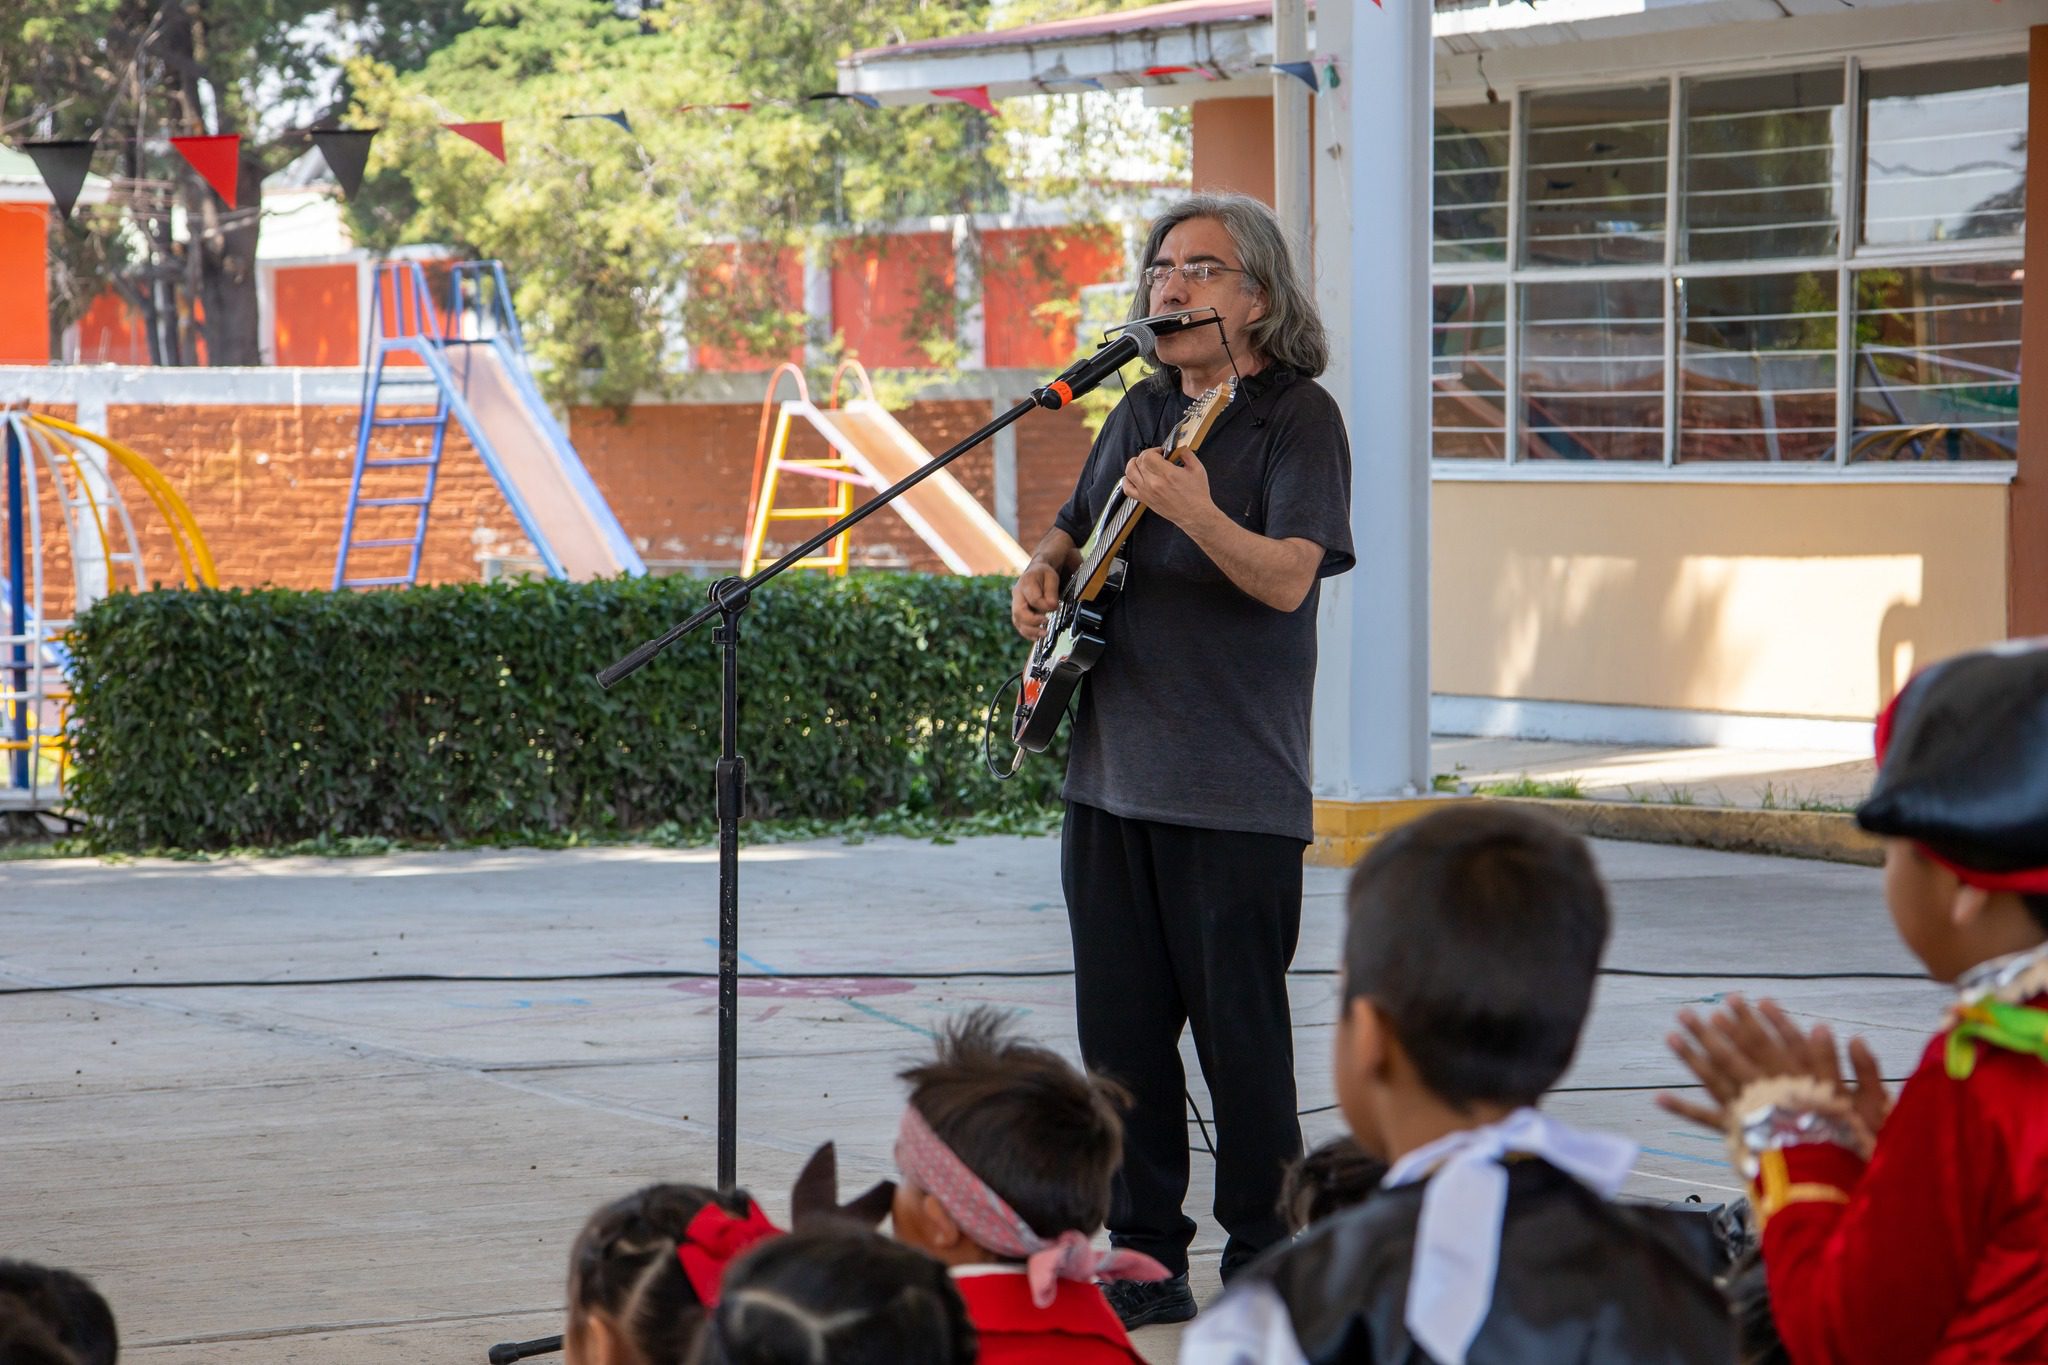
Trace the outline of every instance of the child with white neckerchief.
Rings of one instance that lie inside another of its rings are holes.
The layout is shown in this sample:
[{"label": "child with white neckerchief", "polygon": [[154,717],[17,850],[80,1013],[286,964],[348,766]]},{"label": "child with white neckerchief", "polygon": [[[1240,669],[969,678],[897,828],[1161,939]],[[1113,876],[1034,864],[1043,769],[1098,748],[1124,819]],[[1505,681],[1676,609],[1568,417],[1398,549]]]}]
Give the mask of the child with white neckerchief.
[{"label": "child with white neckerchief", "polygon": [[1496,1362],[1729,1362],[1735,1351],[1730,1319],[1697,1240],[1679,1230],[1681,1215],[1612,1202],[1637,1153],[1629,1141],[1570,1128],[1534,1107],[1572,1062],[1611,922],[1605,892],[1584,842],[1539,816],[1502,805],[1452,806],[1387,836],[1354,874],[1349,893],[1343,998],[1334,1049],[1335,1088],[1348,1125],[1364,1151],[1391,1163],[1378,1193],[1256,1260],[1184,1337],[1182,1365],[1381,1365],[1392,1362],[1492,1365]]}]

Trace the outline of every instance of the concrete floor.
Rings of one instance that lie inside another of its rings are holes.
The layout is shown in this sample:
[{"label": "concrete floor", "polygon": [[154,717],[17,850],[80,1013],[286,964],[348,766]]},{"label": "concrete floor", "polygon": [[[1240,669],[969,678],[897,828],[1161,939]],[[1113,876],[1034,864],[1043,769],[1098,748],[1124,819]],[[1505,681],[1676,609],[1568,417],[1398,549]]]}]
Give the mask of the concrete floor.
[{"label": "concrete floor", "polygon": [[[590,973],[713,966],[714,855],[618,848],[206,863],[60,861],[0,864],[0,980],[13,985],[104,982],[98,989],[0,996],[0,1252],[79,1268],[110,1296],[131,1362],[479,1362],[488,1343],[558,1331],[567,1246],[589,1209],[646,1181],[712,1177],[715,1020],[708,981],[600,981],[253,986],[327,976],[409,973]],[[1647,1095],[1681,1075],[1658,1042],[1676,1007],[1756,984],[1745,972],[1912,972],[1884,917],[1874,870],[1617,843],[1598,849],[1619,907],[1611,966],[1696,976],[1606,978],[1580,1060],[1550,1105],[1564,1117],[1625,1132],[1645,1146],[1631,1189],[1665,1198],[1730,1192],[1715,1140],[1661,1118]],[[759,970],[897,973],[1065,968],[1069,955],[1052,840],[987,838],[944,847],[893,840],[766,847],[745,855],[745,946]],[[984,1001],[1022,1010],[1028,1030],[1072,1053],[1068,978],[915,980],[904,977],[746,984],[740,1174],[778,1217],[800,1158],[823,1138],[837,1138],[849,1187],[888,1174],[900,1066],[920,1055],[936,1022]],[[1944,1000],[1924,981],[1781,982],[1776,992],[1799,1012],[1872,1037],[1892,1076],[1908,1069]],[[1337,1132],[1326,1063],[1336,985],[1328,974],[1294,977],[1301,1096],[1311,1142]],[[1310,868],[1300,968],[1330,968],[1338,951],[1343,873]],[[1213,1293],[1218,1229],[1205,1218],[1198,1244],[1198,1293]],[[1139,1339],[1153,1360],[1172,1359],[1174,1331],[1149,1328]],[[1197,1156],[1193,1213],[1209,1201],[1209,1162]]]}]

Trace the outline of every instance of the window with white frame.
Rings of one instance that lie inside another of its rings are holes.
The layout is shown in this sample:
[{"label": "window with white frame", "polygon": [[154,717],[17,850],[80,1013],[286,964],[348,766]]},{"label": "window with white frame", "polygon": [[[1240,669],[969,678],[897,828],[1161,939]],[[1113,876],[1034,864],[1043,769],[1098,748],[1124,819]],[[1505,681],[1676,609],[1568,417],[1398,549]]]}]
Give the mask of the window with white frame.
[{"label": "window with white frame", "polygon": [[1850,59],[1756,72],[1642,79],[1585,89],[1527,91],[1514,100],[1436,110],[1432,364],[1432,457],[1451,462],[1804,467],[2012,460],[2015,448],[2025,178],[2026,60],[2017,55],[1892,67]]}]

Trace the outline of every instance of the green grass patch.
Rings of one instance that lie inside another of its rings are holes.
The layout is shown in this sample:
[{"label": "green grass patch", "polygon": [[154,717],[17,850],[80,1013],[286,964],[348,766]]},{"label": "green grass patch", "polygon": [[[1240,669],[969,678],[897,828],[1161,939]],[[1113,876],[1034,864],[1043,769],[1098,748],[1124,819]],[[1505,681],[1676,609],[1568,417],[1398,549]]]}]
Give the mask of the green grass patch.
[{"label": "green grass patch", "polygon": [[1525,773],[1509,780],[1476,784],[1472,789],[1482,796],[1533,798],[1567,800],[1584,799],[1585,795],[1582,779],[1576,778],[1540,779]]}]

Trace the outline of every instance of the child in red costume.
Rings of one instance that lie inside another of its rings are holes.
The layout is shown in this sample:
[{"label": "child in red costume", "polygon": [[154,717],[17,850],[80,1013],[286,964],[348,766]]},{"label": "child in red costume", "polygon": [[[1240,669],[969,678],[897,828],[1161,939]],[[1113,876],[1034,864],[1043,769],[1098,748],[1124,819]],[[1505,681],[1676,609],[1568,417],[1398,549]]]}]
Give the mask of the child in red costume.
[{"label": "child in red costume", "polygon": [[895,1149],[900,1178],[892,1212],[896,1236],[948,1264],[979,1336],[981,1365],[1142,1365],[1095,1279],[1165,1279],[1168,1272],[1151,1258],[1127,1251],[1096,1252],[1089,1241],[1108,1217],[1111,1177],[1121,1158],[1120,1090],[1044,1049],[1005,1034],[1001,1014],[976,1009],[940,1038],[936,1060],[902,1073],[912,1088]]},{"label": "child in red costume", "polygon": [[[729,1265],[752,1245],[784,1235],[743,1190],[722,1193],[696,1185],[657,1184],[603,1206],[590,1217],[573,1245],[569,1267],[567,1327],[560,1342],[568,1365],[682,1365],[693,1360]],[[792,1223],[800,1229],[822,1223],[874,1228],[888,1209],[895,1187],[884,1181],[845,1205],[838,1202],[836,1148],[828,1142],[812,1153],[791,1192]]]},{"label": "child in red costume", "polygon": [[1947,1022],[1891,1107],[1870,1049],[1858,1038],[1848,1049],[1855,1080],[1845,1082],[1826,1026],[1804,1031],[1771,1001],[1754,1008],[1737,998],[1705,1021],[1685,1012],[1669,1043],[1705,1086],[1714,1105],[1660,1096],[1668,1111],[1724,1130],[1762,1226],[1763,1261],[1779,1334],[1794,1364],[2033,1361],[2048,1359],[2048,642],[2034,641],[1952,658],[1912,680],[1878,724],[1879,780],[1857,819],[1886,840],[1886,899],[1901,937],[1934,977],[1959,989]]}]

